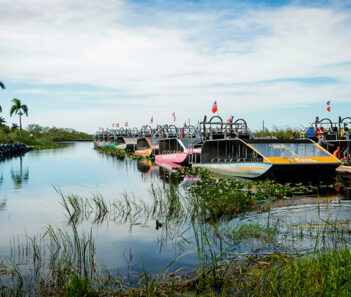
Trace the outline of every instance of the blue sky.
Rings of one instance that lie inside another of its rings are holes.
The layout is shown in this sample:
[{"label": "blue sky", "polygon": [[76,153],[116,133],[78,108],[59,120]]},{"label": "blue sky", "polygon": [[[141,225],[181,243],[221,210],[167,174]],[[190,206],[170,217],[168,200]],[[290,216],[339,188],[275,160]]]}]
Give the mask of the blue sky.
[{"label": "blue sky", "polygon": [[[111,127],[112,123],[129,122],[129,126],[140,126],[149,122],[152,115],[155,123],[166,123],[172,120],[172,112],[176,113],[178,125],[189,118],[195,123],[206,114],[210,115],[213,101],[217,101],[220,115],[226,118],[231,114],[236,118],[245,118],[252,130],[259,129],[264,119],[266,125],[301,127],[314,120],[315,116],[328,116],[336,120],[338,116],[350,116],[351,106],[351,8],[348,1],[181,1],[53,0],[49,1],[41,0],[0,0],[0,53],[1,57],[0,78],[6,85],[6,90],[0,90],[0,104],[3,109],[2,115],[10,124],[18,119],[9,117],[10,101],[14,96],[29,106],[29,118],[24,120],[24,124],[35,123],[48,126],[69,127],[92,133],[100,127]],[[330,99],[332,103],[332,113],[327,113],[325,103]]]}]

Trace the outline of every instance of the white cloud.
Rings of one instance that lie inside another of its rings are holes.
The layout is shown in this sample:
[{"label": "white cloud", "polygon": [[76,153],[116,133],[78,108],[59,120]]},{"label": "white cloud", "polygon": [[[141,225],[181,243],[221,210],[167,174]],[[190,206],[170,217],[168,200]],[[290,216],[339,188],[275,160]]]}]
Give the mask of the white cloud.
[{"label": "white cloud", "polygon": [[[351,12],[337,7],[327,7],[315,8],[291,5],[278,8],[264,7],[260,9],[240,6],[229,9],[200,9],[195,4],[191,11],[156,10],[144,3],[144,8],[114,0],[81,0],[77,1],[59,0],[50,1],[38,0],[32,1],[19,0],[15,1],[0,1],[0,53],[2,60],[0,72],[2,77],[20,82],[25,79],[42,84],[87,84],[109,89],[105,91],[77,91],[72,88],[71,99],[82,100],[81,94],[95,96],[99,99],[87,101],[92,110],[62,114],[58,111],[36,110],[32,116],[43,124],[54,125],[63,118],[74,127],[92,131],[96,127],[101,126],[99,114],[107,121],[128,120],[140,125],[147,113],[166,120],[172,111],[187,113],[186,117],[199,117],[210,108],[213,98],[218,98],[219,104],[227,110],[233,110],[237,113],[262,107],[312,103],[329,96],[341,101],[350,94],[351,66],[341,67],[326,66],[351,61]],[[255,84],[255,82],[294,77],[304,78],[322,76],[333,77],[345,83],[310,87],[293,83]],[[41,92],[37,86],[33,86],[32,94]],[[60,90],[49,90],[48,94],[57,94]],[[118,106],[114,111],[109,110],[112,103]],[[131,97],[127,99],[118,99],[118,95]],[[115,94],[116,98],[103,98]],[[155,13],[147,17],[143,13]],[[66,87],[61,92],[67,92]]]}]

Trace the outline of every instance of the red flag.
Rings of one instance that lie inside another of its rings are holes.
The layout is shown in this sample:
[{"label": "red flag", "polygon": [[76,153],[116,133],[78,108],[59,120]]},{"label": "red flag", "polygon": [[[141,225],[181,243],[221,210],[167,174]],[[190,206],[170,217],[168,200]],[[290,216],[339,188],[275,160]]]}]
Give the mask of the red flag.
[{"label": "red flag", "polygon": [[215,113],[218,111],[216,100],[213,104],[212,108],[212,112]]},{"label": "red flag", "polygon": [[173,119],[174,123],[176,120],[175,112],[172,113]]},{"label": "red flag", "polygon": [[128,127],[128,122],[125,122],[125,127]]},{"label": "red flag", "polygon": [[231,122],[231,118],[229,118],[228,117],[227,122]]},{"label": "red flag", "polygon": [[331,111],[331,107],[329,106],[328,105],[327,109],[330,113]]},{"label": "red flag", "polygon": [[150,121],[150,124],[153,124],[153,115]]}]

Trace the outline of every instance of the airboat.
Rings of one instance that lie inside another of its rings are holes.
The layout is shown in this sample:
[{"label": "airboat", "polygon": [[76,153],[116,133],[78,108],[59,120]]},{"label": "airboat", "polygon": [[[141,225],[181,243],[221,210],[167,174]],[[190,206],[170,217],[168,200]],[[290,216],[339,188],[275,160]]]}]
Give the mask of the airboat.
[{"label": "airboat", "polygon": [[204,121],[203,126],[206,140],[202,144],[200,159],[190,157],[192,166],[208,169],[212,172],[221,176],[232,177],[241,177],[255,179],[269,177],[280,179],[313,179],[329,177],[335,175],[335,169],[340,165],[340,161],[327,151],[310,139],[286,140],[256,138],[249,129],[245,120],[239,119],[234,122],[232,117],[230,122],[224,124],[221,118],[217,116],[215,122],[213,118],[208,122]]},{"label": "airboat", "polygon": [[173,125],[163,127],[163,134],[166,138],[161,139],[159,143],[159,149],[158,153],[155,157],[155,161],[162,163],[169,162],[167,163],[186,165],[189,163],[189,157],[190,155],[199,157],[201,152],[201,145],[203,140],[200,134],[198,129],[192,125],[185,125],[183,128],[179,129]]},{"label": "airboat", "polygon": [[[343,118],[339,116],[338,121],[334,122],[328,118],[324,118],[320,119],[317,116],[314,122],[309,124],[301,133],[301,138],[308,138],[317,141],[322,134],[326,135],[327,149],[329,152],[333,152],[338,147],[343,150],[351,151],[351,117],[345,117]],[[347,162],[350,163],[350,158],[348,153],[348,158]]]},{"label": "airboat", "polygon": [[114,147],[118,149],[134,152],[136,148],[137,140],[139,136],[139,131],[137,128],[129,129],[124,129],[122,128],[118,133],[116,138],[115,145]]},{"label": "airboat", "polygon": [[162,127],[158,127],[157,129],[152,129],[149,125],[145,125],[141,128],[140,133],[141,136],[137,139],[136,145],[135,154],[138,155],[145,157],[153,157],[158,154],[159,146],[159,142],[162,137]]}]

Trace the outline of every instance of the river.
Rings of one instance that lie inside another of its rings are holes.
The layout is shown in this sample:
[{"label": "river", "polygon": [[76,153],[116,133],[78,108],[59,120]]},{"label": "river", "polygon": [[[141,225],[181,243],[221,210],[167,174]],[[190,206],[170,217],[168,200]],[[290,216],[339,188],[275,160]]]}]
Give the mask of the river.
[{"label": "river", "polygon": [[[29,237],[44,235],[48,226],[67,228],[68,224],[67,212],[63,208],[58,190],[65,195],[74,194],[87,198],[100,195],[109,203],[128,200],[137,201],[138,205],[153,205],[154,201],[151,189],[160,190],[169,188],[164,171],[148,162],[125,159],[104,155],[93,149],[93,144],[88,142],[67,143],[65,147],[60,149],[27,152],[24,156],[14,157],[0,162],[0,257],[8,257],[11,253],[11,247],[15,242],[22,243]],[[110,216],[98,221],[92,217],[88,217],[78,222],[80,232],[92,232],[96,247],[96,261],[114,274],[130,272],[138,273],[143,271],[158,273],[178,257],[182,255],[167,271],[172,271],[181,268],[185,271],[191,271],[198,263],[196,238],[197,227],[188,222],[186,216],[172,217],[172,223],[165,225],[163,216],[147,213],[142,206],[138,212],[122,217]],[[224,234],[239,225],[250,223],[258,223],[262,225],[278,226],[280,230],[276,236],[274,244],[257,238],[246,240],[241,237],[229,240],[227,236],[215,237],[210,229],[202,229],[210,239],[207,246],[216,250],[226,250],[227,255],[265,253],[280,250],[291,252],[309,251],[315,247],[316,238],[325,231],[325,221],[340,224],[349,228],[349,220],[351,204],[347,197],[334,193],[318,198],[314,196],[296,198],[278,203],[267,213],[250,213],[228,221],[218,223],[218,230],[222,230]],[[192,181],[185,181],[180,185],[181,193],[186,193],[184,186]],[[330,243],[335,239],[331,238]]]}]

